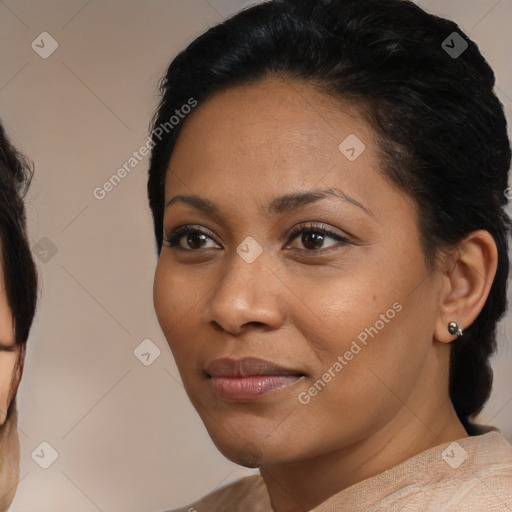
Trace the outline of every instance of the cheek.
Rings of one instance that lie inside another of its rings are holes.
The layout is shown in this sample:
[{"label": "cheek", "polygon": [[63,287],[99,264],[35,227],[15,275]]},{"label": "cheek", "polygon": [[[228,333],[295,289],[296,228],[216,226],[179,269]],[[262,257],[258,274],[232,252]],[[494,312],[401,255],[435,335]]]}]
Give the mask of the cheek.
[{"label": "cheek", "polygon": [[157,265],[154,277],[153,288],[153,301],[156,315],[160,325],[164,333],[166,332],[166,326],[170,325],[174,310],[172,303],[173,294],[169,292],[165,269],[160,257]]},{"label": "cheek", "polygon": [[200,296],[201,290],[201,282],[196,282],[193,276],[193,273],[181,272],[179,265],[175,265],[169,258],[164,255],[159,259],[155,273],[153,288],[153,298],[156,314],[164,333],[192,310],[196,301],[196,296]]},{"label": "cheek", "polygon": [[375,269],[351,274],[346,273],[328,278],[319,282],[303,284],[303,291],[294,289],[294,297],[301,297],[301,306],[295,310],[296,314],[292,321],[321,359],[326,363],[334,359],[349,349],[353,340],[358,340],[363,344],[375,331],[374,327],[377,322],[377,331],[387,331],[397,315],[393,305],[398,294],[392,293],[393,287],[387,286],[383,279],[378,279],[372,275]]},{"label": "cheek", "polygon": [[182,361],[193,361],[189,354],[194,346],[189,340],[194,338],[194,331],[200,325],[199,314],[204,304],[203,300],[208,290],[205,286],[205,280],[191,276],[190,272],[180,272],[175,264],[161,257],[156,268],[153,286],[153,300],[156,314],[162,331],[165,336],[178,365],[181,366]]},{"label": "cheek", "polygon": [[[399,393],[404,392],[413,385],[424,363],[431,343],[431,333],[435,318],[435,307],[426,308],[425,304],[435,304],[435,291],[424,278],[425,272],[420,258],[413,264],[409,261],[387,261],[384,257],[360,268],[357,273],[345,273],[342,278],[332,278],[308,287],[307,303],[293,321],[307,341],[316,359],[312,380],[319,379],[328,383],[329,391],[325,394],[322,382],[319,386],[325,398],[329,397],[337,401],[356,402],[363,398],[372,399],[377,396],[393,395],[386,386]],[[418,332],[424,333],[420,339]]]},{"label": "cheek", "polygon": [[[4,423],[6,416],[7,409],[9,405],[8,401],[14,369],[17,358],[17,352],[12,352],[0,351],[0,424]],[[15,335],[11,310],[8,303],[4,285],[1,282],[0,301],[0,343],[11,344]]]},{"label": "cheek", "polygon": [[[378,429],[394,417],[407,399],[424,364],[428,344],[420,343],[411,336],[406,306],[400,310],[398,303],[394,308],[382,308],[370,303],[367,311],[358,310],[352,315],[349,309],[325,317],[325,322],[310,339],[316,344],[314,351],[319,362],[297,399],[300,404],[294,405],[299,410],[303,425],[307,425],[307,430],[315,429],[323,431],[324,442],[336,444],[340,437],[352,442]],[[302,442],[309,442],[306,435]],[[380,313],[387,321],[381,320]]]},{"label": "cheek", "polygon": [[4,343],[9,344],[13,341],[14,336],[14,332],[13,319],[10,307],[8,302],[4,284],[3,282],[0,282],[0,288],[1,286],[0,295],[0,342]]},{"label": "cheek", "polygon": [[9,405],[8,400],[11,388],[11,384],[17,357],[17,353],[13,352],[2,352],[0,355],[0,425],[5,422],[7,411]]}]

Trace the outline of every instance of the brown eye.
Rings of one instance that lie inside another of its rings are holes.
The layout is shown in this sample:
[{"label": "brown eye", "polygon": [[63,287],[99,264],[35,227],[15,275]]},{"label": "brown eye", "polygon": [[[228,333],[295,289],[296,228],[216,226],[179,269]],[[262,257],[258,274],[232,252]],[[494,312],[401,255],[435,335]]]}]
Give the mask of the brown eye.
[{"label": "brown eye", "polygon": [[[210,248],[205,246],[209,240],[214,240],[209,234],[202,230],[191,226],[181,226],[172,231],[169,235],[165,237],[164,241],[167,247],[173,248],[186,251],[193,251],[204,248]],[[185,240],[185,245],[181,244],[183,239]]]},{"label": "brown eye", "polygon": [[186,239],[186,243],[193,249],[201,248],[206,240],[206,236],[203,234],[198,232],[194,232],[187,235]]},{"label": "brown eye", "polygon": [[302,234],[301,240],[304,246],[308,249],[321,249],[324,242],[324,237],[321,233],[317,232],[308,232]]},{"label": "brown eye", "polygon": [[[314,225],[311,225],[306,227],[300,228],[292,233],[290,240],[297,238],[300,234],[300,241],[305,249],[298,249],[306,252],[322,252],[325,250],[330,250],[340,245],[344,245],[350,243],[348,239],[342,236],[322,227]],[[326,246],[324,244],[328,238],[337,242]]]}]

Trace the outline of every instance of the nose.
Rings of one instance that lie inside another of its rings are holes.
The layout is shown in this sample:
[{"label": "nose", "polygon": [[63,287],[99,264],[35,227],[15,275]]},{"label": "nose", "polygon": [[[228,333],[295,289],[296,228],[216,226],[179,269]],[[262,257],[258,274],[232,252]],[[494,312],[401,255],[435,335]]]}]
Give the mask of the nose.
[{"label": "nose", "polygon": [[239,334],[248,326],[252,324],[270,330],[279,328],[283,324],[284,312],[283,284],[269,265],[264,251],[255,261],[248,263],[238,253],[234,253],[230,261],[229,266],[215,285],[212,298],[208,309],[209,321],[214,323],[216,328],[220,328],[234,335]]}]

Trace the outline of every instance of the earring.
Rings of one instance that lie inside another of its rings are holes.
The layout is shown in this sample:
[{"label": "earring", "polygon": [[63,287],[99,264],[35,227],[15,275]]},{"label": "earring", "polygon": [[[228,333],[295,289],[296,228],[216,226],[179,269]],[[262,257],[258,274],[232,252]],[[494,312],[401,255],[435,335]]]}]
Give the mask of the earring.
[{"label": "earring", "polygon": [[452,321],[448,325],[448,330],[451,335],[457,334],[457,338],[462,337],[463,335],[463,329],[459,328],[458,324],[457,323]]}]

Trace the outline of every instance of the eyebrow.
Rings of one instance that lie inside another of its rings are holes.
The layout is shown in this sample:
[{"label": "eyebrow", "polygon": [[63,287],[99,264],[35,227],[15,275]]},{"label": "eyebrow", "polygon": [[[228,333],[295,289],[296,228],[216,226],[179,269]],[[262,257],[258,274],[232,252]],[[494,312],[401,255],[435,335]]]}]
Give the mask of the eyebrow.
[{"label": "eyebrow", "polygon": [[19,346],[15,343],[11,344],[7,344],[2,342],[0,342],[0,352],[4,351],[7,352],[11,352],[15,351],[17,346]]},{"label": "eyebrow", "polygon": [[[300,192],[287,194],[274,199],[264,208],[270,214],[282,214],[295,211],[307,205],[329,197],[336,197],[351,205],[356,206],[372,216],[374,215],[372,211],[350,196],[338,188],[334,188],[330,187],[325,189],[316,189],[306,192]],[[177,195],[170,199],[165,206],[166,209],[176,202],[181,202],[205,213],[220,216],[220,209],[212,202],[206,199],[196,195]]]}]

